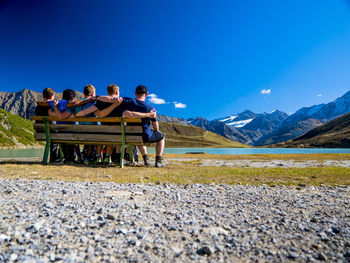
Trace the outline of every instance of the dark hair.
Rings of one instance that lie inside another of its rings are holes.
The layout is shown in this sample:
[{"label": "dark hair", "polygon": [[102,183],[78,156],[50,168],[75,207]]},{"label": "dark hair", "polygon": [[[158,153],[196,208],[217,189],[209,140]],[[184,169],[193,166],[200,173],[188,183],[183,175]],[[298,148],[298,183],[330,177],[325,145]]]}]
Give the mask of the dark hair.
[{"label": "dark hair", "polygon": [[93,85],[89,84],[85,86],[84,89],[84,95],[87,96],[91,96],[93,95],[95,91],[95,87]]},{"label": "dark hair", "polygon": [[111,84],[107,86],[107,91],[108,95],[115,95],[118,90],[119,93],[119,88],[118,86],[114,84]]},{"label": "dark hair", "polygon": [[69,101],[75,98],[76,96],[76,95],[75,91],[74,91],[70,89],[67,89],[63,91],[63,97],[62,95],[63,100]]},{"label": "dark hair", "polygon": [[51,88],[45,88],[42,93],[43,99],[48,99],[52,97],[55,93],[53,89]]},{"label": "dark hair", "polygon": [[148,92],[147,87],[143,85],[140,85],[136,87],[136,91],[135,91],[137,95],[141,95],[149,93]]}]

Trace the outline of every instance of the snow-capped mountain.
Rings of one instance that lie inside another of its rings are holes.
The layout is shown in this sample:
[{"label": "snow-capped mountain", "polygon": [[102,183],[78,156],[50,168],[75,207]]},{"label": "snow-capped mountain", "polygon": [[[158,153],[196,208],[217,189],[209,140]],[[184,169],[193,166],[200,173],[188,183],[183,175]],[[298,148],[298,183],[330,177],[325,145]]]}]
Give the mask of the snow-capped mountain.
[{"label": "snow-capped mountain", "polygon": [[222,118],[214,120],[215,121],[223,122],[224,123],[229,126],[231,126],[237,128],[241,128],[243,127],[250,122],[256,117],[256,114],[254,112],[247,110],[241,113],[237,114],[236,114]]},{"label": "snow-capped mountain", "polygon": [[309,107],[304,107],[288,117],[279,127],[268,134],[259,139],[256,143],[256,145],[264,145],[273,144],[286,141],[298,137],[311,130],[344,114],[350,112],[350,91],[349,91],[334,101],[327,104],[322,104],[316,105]]},{"label": "snow-capped mountain", "polygon": [[[321,104],[302,108],[293,114],[289,116],[282,111],[276,110],[270,113],[257,113],[247,110],[241,113],[228,116],[210,121],[200,118],[192,119],[188,120],[189,124],[198,126],[220,134],[228,138],[237,140],[244,143],[252,145],[267,145],[281,142],[296,138],[313,129],[342,115],[350,112],[350,90],[341,97],[327,104]],[[215,130],[220,126],[220,133]],[[222,126],[223,123],[227,127]]]},{"label": "snow-capped mountain", "polygon": [[232,126],[228,126],[223,122],[216,120],[210,121],[202,117],[198,117],[194,119],[188,119],[188,124],[192,125],[197,126],[206,130],[214,132],[232,140],[240,142],[246,144],[252,144],[252,142],[249,137],[248,137],[242,132],[238,129]]}]

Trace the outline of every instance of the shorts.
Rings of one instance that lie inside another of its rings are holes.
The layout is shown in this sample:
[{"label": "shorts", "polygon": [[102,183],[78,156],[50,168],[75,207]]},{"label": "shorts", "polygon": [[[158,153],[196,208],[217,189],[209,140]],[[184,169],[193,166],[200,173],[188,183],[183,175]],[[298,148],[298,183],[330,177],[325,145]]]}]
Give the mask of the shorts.
[{"label": "shorts", "polygon": [[152,131],[152,135],[148,138],[144,136],[143,141],[146,142],[157,142],[162,140],[163,138],[164,140],[164,134],[158,131],[150,130]]}]

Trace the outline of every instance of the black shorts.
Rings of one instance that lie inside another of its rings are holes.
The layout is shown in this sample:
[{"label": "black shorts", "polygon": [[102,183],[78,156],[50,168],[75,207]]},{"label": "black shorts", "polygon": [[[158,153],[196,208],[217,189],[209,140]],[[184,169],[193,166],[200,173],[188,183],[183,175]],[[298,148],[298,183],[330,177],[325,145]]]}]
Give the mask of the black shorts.
[{"label": "black shorts", "polygon": [[157,142],[162,140],[163,138],[164,140],[164,134],[158,131],[156,131],[152,130],[152,134],[151,137],[147,138],[144,135],[143,141],[146,142]]}]

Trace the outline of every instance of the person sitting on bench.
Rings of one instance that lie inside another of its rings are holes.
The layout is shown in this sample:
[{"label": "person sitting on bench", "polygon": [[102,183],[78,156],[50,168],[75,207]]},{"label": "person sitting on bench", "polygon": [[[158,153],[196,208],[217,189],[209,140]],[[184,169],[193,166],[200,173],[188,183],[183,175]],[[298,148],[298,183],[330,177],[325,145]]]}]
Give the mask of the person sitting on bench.
[{"label": "person sitting on bench", "polygon": [[[156,154],[155,167],[163,167],[162,156],[164,150],[165,142],[164,138],[164,134],[159,131],[159,124],[155,116],[156,116],[155,110],[153,106],[149,105],[145,100],[148,93],[147,87],[143,85],[136,86],[135,94],[136,98],[130,99],[125,101],[125,106],[127,109],[123,114],[124,117],[133,118],[142,118],[143,136],[143,142],[156,142]],[[144,158],[145,165],[149,165],[149,158],[147,152],[147,148],[144,146],[139,146],[139,149]],[[150,113],[154,113],[154,117],[144,117],[145,113],[150,115]],[[152,123],[153,131],[151,128],[151,122]]]}]

